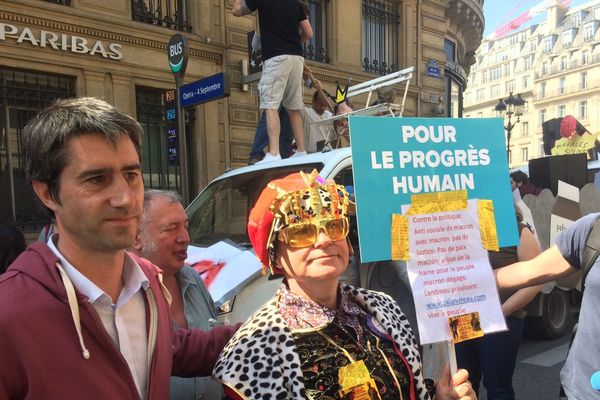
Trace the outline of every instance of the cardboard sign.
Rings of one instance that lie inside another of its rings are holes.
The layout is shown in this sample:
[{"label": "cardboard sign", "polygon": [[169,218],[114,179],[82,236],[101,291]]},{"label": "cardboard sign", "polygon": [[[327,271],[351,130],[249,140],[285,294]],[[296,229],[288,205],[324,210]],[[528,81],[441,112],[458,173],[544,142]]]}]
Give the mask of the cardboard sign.
[{"label": "cardboard sign", "polygon": [[509,179],[504,130],[501,119],[397,118],[351,116],[350,121],[354,178],[357,208],[361,261],[368,262],[392,259],[391,234],[392,214],[399,214],[402,205],[410,204],[410,198],[412,194],[466,190],[469,198],[487,199],[492,201],[496,220],[503,222],[496,227],[500,246],[516,245],[519,240]]},{"label": "cardboard sign", "polygon": [[593,135],[586,133],[582,135],[575,134],[569,138],[562,138],[556,141],[551,151],[551,155],[560,155],[575,154],[584,153],[588,154],[589,159],[589,150],[593,148],[596,140],[596,135]]}]

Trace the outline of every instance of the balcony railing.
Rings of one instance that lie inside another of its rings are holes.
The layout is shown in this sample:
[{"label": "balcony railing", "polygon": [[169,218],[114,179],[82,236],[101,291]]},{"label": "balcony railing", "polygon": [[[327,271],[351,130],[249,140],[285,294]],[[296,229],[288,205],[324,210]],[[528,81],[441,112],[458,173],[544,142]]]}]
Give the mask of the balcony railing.
[{"label": "balcony railing", "polygon": [[363,70],[367,72],[376,74],[383,75],[396,71],[399,58],[398,49],[398,42],[400,22],[399,7],[397,3],[391,0],[362,0],[362,35]]},{"label": "balcony railing", "polygon": [[187,17],[186,4],[186,0],[132,0],[132,20],[143,22],[176,30],[188,32],[192,30],[188,22]]},{"label": "balcony railing", "polygon": [[67,6],[69,6],[71,5],[71,1],[69,0],[44,0],[51,3],[59,4]]},{"label": "balcony railing", "polygon": [[583,92],[584,91],[592,90],[600,88],[600,83],[595,83],[591,84],[588,80],[588,84],[584,87],[578,84],[576,85],[571,85],[560,88],[560,87],[552,89],[545,89],[544,93],[536,93],[534,96],[534,101],[540,101],[553,99],[558,97],[562,97]]},{"label": "balcony railing", "polygon": [[600,54],[596,54],[591,57],[591,61],[590,59],[585,63],[578,59],[572,59],[563,70],[558,66],[553,66],[546,71],[535,72],[535,78],[537,79],[546,76],[548,76],[575,69],[588,65],[600,63]]}]

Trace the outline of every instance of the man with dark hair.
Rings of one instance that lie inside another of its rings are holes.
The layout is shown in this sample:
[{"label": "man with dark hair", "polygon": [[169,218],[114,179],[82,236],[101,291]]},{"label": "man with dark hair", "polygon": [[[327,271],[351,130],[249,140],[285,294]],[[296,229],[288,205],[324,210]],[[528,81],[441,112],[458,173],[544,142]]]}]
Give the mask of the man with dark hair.
[{"label": "man with dark hair", "polygon": [[[181,203],[182,199],[177,192],[151,189],[144,192],[144,211],[138,235],[130,251],[148,260],[161,269],[163,277],[162,281],[172,296],[170,311],[175,329],[182,328],[198,328],[206,331],[213,327],[210,321],[215,319],[217,314],[213,301],[200,276],[194,269],[184,264],[190,239],[188,232],[188,218]],[[171,377],[170,398],[180,400],[222,400],[222,386],[210,378],[189,378]]]},{"label": "man with dark hair", "polygon": [[304,63],[302,43],[310,39],[313,33],[305,11],[298,0],[235,0],[233,6],[233,16],[245,16],[258,9],[262,51],[263,57],[263,69],[258,88],[260,95],[260,108],[265,112],[269,142],[269,150],[262,162],[281,159],[279,151],[280,121],[278,111],[280,104],[284,106],[288,114],[296,142],[297,150],[296,154],[301,155],[306,153],[304,145],[304,132],[301,111],[304,107],[302,89],[302,75]]},{"label": "man with dark hair", "polygon": [[19,399],[64,398],[108,399],[168,399],[170,374],[181,376],[209,375],[217,356],[235,328],[223,327],[207,332],[199,330],[173,330],[168,302],[169,294],[159,280],[159,271],[155,266],[126,252],[136,237],[142,212],[143,190],[140,141],[142,127],[134,120],[106,102],[92,98],[60,100],[37,115],[24,129],[23,138],[26,172],[35,193],[55,219],[56,232],[46,243],[36,242],[17,258],[0,280],[0,346],[2,353],[0,372],[0,398]]},{"label": "man with dark hair", "polygon": [[527,174],[519,170],[514,170],[510,175],[511,183],[511,187],[513,191],[518,189],[521,197],[523,197],[527,194],[532,194],[536,196],[541,192],[541,189],[530,183]]}]

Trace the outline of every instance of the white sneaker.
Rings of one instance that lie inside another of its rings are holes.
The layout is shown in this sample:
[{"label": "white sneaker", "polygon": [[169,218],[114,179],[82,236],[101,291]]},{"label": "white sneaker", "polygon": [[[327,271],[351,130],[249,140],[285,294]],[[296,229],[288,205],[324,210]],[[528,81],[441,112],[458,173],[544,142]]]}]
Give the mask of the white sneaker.
[{"label": "white sneaker", "polygon": [[307,155],[307,152],[305,151],[296,151],[294,154],[289,157],[290,158],[298,157],[302,156]]},{"label": "white sneaker", "polygon": [[257,164],[266,163],[274,161],[281,160],[281,155],[279,154],[275,156],[270,153],[266,153],[265,157],[260,161],[256,162],[255,165]]}]

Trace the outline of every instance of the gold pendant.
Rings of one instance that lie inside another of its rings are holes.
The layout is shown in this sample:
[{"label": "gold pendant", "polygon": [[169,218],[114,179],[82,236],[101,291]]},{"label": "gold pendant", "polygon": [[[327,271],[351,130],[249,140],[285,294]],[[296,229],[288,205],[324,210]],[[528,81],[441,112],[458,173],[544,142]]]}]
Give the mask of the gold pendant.
[{"label": "gold pendant", "polygon": [[371,378],[364,361],[360,360],[340,368],[338,372],[338,377],[340,389],[339,392],[341,398],[351,400],[374,400],[381,399],[374,380]]}]

